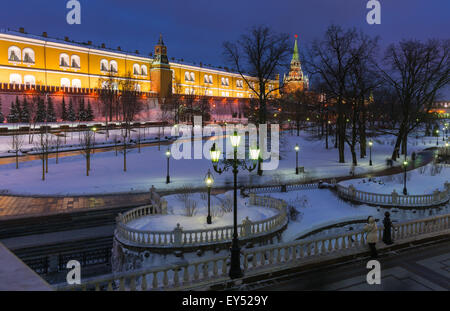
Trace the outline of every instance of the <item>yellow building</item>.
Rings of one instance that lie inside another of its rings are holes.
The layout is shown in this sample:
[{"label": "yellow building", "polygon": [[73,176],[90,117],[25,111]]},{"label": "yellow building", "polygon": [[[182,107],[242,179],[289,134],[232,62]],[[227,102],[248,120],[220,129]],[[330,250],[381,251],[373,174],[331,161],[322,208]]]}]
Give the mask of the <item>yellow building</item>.
[{"label": "yellow building", "polygon": [[[155,96],[166,97],[172,93],[214,97],[247,98],[253,97],[252,92],[245,81],[239,74],[200,66],[195,66],[174,62],[169,62],[167,56],[167,50],[161,37],[155,48],[153,57],[132,53],[108,49],[104,47],[94,47],[91,42],[83,43],[75,43],[66,38],[62,40],[50,39],[44,32],[42,36],[29,35],[22,28],[19,32],[7,31],[0,32],[0,89],[18,86],[50,86],[65,91],[69,91],[101,88],[108,81],[114,81],[113,86],[120,90],[121,81],[133,81],[136,90]],[[267,87],[278,89],[278,80],[272,80]],[[245,77],[251,84],[257,79],[250,77]],[[278,91],[273,91],[275,96],[279,95]]]}]

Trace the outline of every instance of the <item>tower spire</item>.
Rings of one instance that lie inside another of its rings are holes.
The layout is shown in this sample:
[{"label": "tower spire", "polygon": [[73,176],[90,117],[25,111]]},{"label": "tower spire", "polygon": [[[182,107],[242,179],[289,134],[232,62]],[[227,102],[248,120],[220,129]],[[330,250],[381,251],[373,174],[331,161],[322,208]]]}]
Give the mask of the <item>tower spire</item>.
[{"label": "tower spire", "polygon": [[295,39],[294,50],[293,54],[292,61],[299,61],[298,44],[297,45],[298,36],[299,35],[295,34]]}]

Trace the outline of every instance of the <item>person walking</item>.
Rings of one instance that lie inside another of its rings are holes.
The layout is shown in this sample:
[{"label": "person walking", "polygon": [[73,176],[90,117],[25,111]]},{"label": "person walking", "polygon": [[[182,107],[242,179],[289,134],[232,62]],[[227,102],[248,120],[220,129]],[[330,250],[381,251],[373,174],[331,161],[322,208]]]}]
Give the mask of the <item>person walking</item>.
[{"label": "person walking", "polygon": [[375,220],[372,216],[369,216],[367,222],[369,223],[364,227],[364,231],[368,232],[367,233],[367,235],[366,239],[369,245],[371,253],[371,258],[377,258],[378,256],[376,248],[376,244],[378,241],[378,233],[377,226]]}]

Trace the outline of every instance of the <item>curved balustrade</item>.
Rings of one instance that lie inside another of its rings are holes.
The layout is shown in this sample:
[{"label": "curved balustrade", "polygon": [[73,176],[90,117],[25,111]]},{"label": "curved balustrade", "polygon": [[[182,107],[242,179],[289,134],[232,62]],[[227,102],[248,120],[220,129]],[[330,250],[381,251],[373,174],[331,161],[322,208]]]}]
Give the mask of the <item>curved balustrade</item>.
[{"label": "curved balustrade", "polygon": [[[117,223],[115,235],[122,243],[134,246],[150,247],[177,247],[190,246],[202,244],[211,244],[231,241],[233,233],[233,226],[217,227],[209,229],[187,230],[177,227],[171,231],[138,230],[130,227],[126,224],[136,219],[150,215],[155,214],[154,209],[150,206],[143,206],[119,215],[116,220]],[[269,234],[281,229],[287,222],[287,204],[282,200],[266,197],[259,197],[250,193],[250,204],[268,207],[276,209],[280,212],[269,218],[254,222],[247,219],[238,225],[238,236],[242,239],[246,239],[258,237]]]},{"label": "curved balustrade", "polygon": [[384,206],[413,207],[421,207],[439,205],[447,202],[450,198],[450,183],[446,182],[444,186],[446,188],[442,191],[436,190],[433,194],[417,195],[399,195],[395,190],[390,194],[383,194],[371,193],[357,190],[351,185],[347,187],[338,184],[337,189],[338,195],[343,198],[355,201],[362,203],[373,204]]},{"label": "curved balustrade", "polygon": [[[168,265],[147,269],[108,275],[85,280],[81,285],[63,285],[56,288],[60,290],[148,290],[175,289],[182,289],[198,283],[207,284],[214,284],[228,279],[227,273],[229,256],[217,256],[199,260],[189,261],[181,265]],[[322,258],[333,254],[345,254],[351,251],[355,254],[360,251],[368,251],[364,231],[359,231],[308,241],[298,240],[291,242],[242,250],[244,273],[255,275],[264,272],[264,268],[274,269],[286,267],[287,264],[299,265],[307,259]],[[393,225],[392,235],[395,242],[399,243],[406,239],[416,237],[424,234],[437,233],[449,234],[450,226],[450,214],[448,214]],[[379,240],[382,238],[383,227],[378,227]]]}]

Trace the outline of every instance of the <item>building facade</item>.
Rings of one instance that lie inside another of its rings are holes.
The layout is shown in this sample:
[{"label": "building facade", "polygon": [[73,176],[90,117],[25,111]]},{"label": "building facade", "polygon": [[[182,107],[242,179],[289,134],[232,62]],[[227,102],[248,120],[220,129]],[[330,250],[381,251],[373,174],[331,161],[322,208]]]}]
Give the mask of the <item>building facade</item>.
[{"label": "building facade", "polygon": [[[82,43],[73,43],[68,38],[64,40],[50,39],[44,32],[42,36],[29,35],[22,29],[18,32],[3,30],[0,34],[0,80],[1,88],[23,85],[30,87],[38,85],[56,87],[63,90],[70,89],[101,89],[105,80],[114,79],[117,83],[117,88],[120,89],[120,81],[125,79],[133,81],[136,90],[145,93],[155,96],[166,97],[172,93],[214,97],[237,98],[251,98],[253,93],[239,74],[221,70],[184,64],[177,62],[170,62],[167,54],[167,50],[161,35],[152,56],[144,56],[137,53],[124,52],[119,48],[115,50],[108,49],[103,45],[99,47],[93,47],[92,42]],[[277,89],[280,81],[272,80],[267,87]],[[251,77],[246,77],[250,81],[257,81]]]}]

